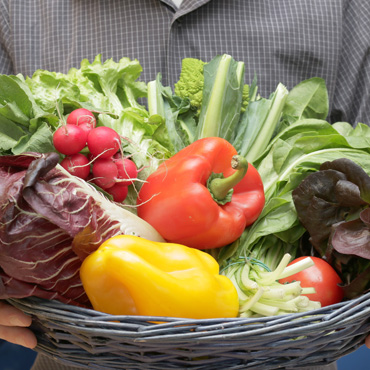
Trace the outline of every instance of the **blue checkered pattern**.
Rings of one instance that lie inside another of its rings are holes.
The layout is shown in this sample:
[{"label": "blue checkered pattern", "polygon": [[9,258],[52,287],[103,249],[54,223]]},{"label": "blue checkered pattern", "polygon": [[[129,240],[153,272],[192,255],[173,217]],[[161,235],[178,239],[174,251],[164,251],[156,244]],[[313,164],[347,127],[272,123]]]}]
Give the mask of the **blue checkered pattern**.
[{"label": "blue checkered pattern", "polygon": [[179,76],[182,57],[195,57],[207,61],[218,54],[227,53],[246,63],[246,82],[251,81],[256,72],[261,96],[268,96],[280,81],[290,88],[302,80],[314,76],[323,77],[327,83],[331,105],[330,121],[348,121],[355,125],[357,122],[370,123],[370,0],[184,0],[178,10],[170,0],[77,0],[0,0],[0,73],[31,75],[37,68],[65,72],[72,67],[79,67],[81,59],[87,58],[91,61],[100,52],[104,59],[127,57],[138,59],[143,67],[142,79],[147,81],[155,78],[157,71],[162,73],[164,83],[173,84]]}]

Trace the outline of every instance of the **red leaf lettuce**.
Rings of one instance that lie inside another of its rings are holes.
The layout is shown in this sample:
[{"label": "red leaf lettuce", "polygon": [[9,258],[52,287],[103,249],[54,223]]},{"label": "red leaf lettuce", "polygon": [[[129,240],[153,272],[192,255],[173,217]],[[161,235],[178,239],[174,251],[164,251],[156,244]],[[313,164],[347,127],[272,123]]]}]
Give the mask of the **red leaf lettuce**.
[{"label": "red leaf lettuce", "polygon": [[352,298],[361,294],[370,287],[370,177],[359,165],[346,158],[341,158],[336,160],[323,163],[319,171],[311,174],[305,178],[292,194],[298,217],[300,221],[309,234],[309,241],[313,247],[316,254],[326,259],[337,271],[343,279],[343,288],[346,298]]}]

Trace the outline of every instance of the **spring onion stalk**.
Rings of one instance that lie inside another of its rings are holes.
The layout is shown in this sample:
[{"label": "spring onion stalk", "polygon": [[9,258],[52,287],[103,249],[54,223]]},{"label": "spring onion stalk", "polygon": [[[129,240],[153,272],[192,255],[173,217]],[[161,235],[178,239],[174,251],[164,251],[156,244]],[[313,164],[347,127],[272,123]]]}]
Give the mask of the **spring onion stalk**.
[{"label": "spring onion stalk", "polygon": [[315,301],[311,301],[308,297],[303,295],[316,293],[314,288],[302,288],[299,281],[283,284],[279,283],[280,279],[293,275],[315,264],[310,257],[308,257],[293,265],[287,266],[291,259],[290,253],[285,253],[276,267],[272,270],[261,261],[251,258],[240,257],[239,259],[229,264],[220,272],[232,281],[238,293],[239,299],[239,316],[243,317],[262,316],[271,316],[299,312],[303,312],[321,307],[320,303]]}]

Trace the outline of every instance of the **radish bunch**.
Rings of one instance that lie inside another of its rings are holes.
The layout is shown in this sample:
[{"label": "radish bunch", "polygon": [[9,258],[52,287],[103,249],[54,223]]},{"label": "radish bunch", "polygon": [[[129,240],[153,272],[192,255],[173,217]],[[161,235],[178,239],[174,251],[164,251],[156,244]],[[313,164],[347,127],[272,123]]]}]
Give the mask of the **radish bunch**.
[{"label": "radish bunch", "polygon": [[[114,201],[121,202],[127,197],[128,191],[128,186],[134,182],[137,177],[138,170],[134,162],[121,154],[121,141],[120,137],[116,131],[106,126],[100,126],[96,127],[96,119],[92,112],[86,109],[80,108],[71,112],[67,118],[66,123],[57,129],[53,136],[53,143],[56,150],[65,155],[65,158],[61,161],[61,165],[70,173],[85,180],[90,177],[93,182],[108,193],[112,195]],[[87,146],[90,153],[89,158],[80,152]]]}]

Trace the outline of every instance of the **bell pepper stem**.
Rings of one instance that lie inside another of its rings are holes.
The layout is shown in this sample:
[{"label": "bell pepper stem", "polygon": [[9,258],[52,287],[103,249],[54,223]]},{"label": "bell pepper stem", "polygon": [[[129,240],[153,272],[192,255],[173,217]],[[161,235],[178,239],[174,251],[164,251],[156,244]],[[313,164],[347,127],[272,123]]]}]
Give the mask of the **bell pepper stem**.
[{"label": "bell pepper stem", "polygon": [[208,186],[213,196],[216,201],[220,201],[224,200],[232,189],[242,180],[246,173],[248,169],[248,161],[244,157],[239,155],[234,155],[231,162],[231,167],[236,170],[233,174],[228,177],[224,178],[215,178],[211,180]]}]

